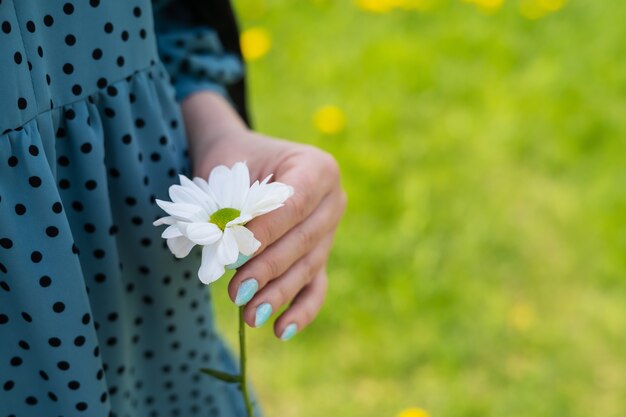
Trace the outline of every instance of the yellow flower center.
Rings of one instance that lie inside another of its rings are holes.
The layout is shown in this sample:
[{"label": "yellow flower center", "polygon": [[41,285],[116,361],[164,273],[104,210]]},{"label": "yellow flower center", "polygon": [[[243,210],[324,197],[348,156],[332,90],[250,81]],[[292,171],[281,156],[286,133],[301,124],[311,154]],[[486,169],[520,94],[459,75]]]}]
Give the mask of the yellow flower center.
[{"label": "yellow flower center", "polygon": [[236,209],[232,208],[223,208],[216,211],[209,217],[209,222],[216,224],[223,232],[227,224],[227,223],[235,219],[240,216],[240,211]]}]

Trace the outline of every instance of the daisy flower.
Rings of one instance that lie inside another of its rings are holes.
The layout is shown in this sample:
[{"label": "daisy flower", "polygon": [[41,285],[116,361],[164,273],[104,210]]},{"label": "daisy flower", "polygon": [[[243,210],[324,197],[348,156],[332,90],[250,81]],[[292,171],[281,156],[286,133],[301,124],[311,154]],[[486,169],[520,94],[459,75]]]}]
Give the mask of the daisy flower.
[{"label": "daisy flower", "polygon": [[291,186],[278,182],[270,183],[271,173],[262,182],[256,181],[250,186],[249,171],[245,162],[236,162],[231,169],[223,165],[217,166],[211,171],[208,182],[199,177],[190,179],[180,174],[180,185],[172,185],[169,189],[169,196],[172,202],[156,199],[156,203],[169,215],[154,221],[155,226],[168,225],[160,237],[167,239],[168,248],[178,259],[187,256],[195,245],[203,245],[201,266],[198,272],[199,279],[206,284],[213,282],[223,275],[227,266],[236,262],[240,254],[250,256],[260,247],[260,243],[244,224],[256,217],[282,207],[284,203],[294,192]]}]

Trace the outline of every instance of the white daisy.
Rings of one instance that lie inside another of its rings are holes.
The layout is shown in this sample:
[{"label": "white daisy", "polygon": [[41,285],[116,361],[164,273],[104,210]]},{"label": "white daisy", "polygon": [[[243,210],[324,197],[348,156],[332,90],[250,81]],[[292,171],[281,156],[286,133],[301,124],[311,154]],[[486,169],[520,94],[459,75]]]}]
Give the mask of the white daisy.
[{"label": "white daisy", "polygon": [[211,171],[208,182],[196,176],[193,181],[183,175],[179,175],[181,185],[172,185],[169,189],[170,202],[157,199],[157,204],[170,215],[154,221],[154,225],[168,225],[160,237],[167,239],[167,244],[172,253],[179,258],[186,257],[195,245],[202,245],[202,260],[198,275],[203,283],[208,284],[216,280],[224,274],[226,266],[234,263],[240,254],[250,256],[259,248],[260,243],[249,229],[244,226],[251,219],[279,208],[294,193],[291,186],[278,182],[268,183],[272,175],[267,176],[262,182],[256,181],[251,185],[247,165],[243,162],[238,162],[230,169],[222,164]]}]

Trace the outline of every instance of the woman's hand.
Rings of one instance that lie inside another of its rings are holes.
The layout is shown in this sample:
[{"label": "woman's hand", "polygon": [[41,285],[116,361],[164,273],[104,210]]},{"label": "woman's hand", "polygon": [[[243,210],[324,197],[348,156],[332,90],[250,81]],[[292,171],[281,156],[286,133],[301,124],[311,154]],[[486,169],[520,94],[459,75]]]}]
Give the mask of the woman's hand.
[{"label": "woman's hand", "polygon": [[[246,161],[253,179],[261,179],[273,172],[273,179],[293,186],[294,194],[282,208],[253,220],[247,226],[262,245],[251,260],[239,268],[229,285],[229,293],[232,300],[242,304],[247,303],[244,312],[245,321],[251,326],[260,325],[268,318],[269,305],[274,313],[284,305],[292,303],[275,322],[274,331],[277,336],[286,339],[309,324],[320,310],[327,288],[326,264],[335,231],[346,205],[346,196],[340,185],[339,167],[333,157],[317,148],[272,138],[249,131],[240,122],[224,123],[231,116],[229,108],[220,110],[226,112],[213,123],[206,120],[200,106],[223,100],[216,96],[204,97],[202,93],[193,96],[184,102],[185,119],[190,139],[190,149],[193,160],[194,175],[206,178],[213,167],[219,164],[231,165],[238,161]],[[259,289],[254,293],[254,283],[255,279]],[[204,126],[204,139],[198,139],[203,136],[200,126]]]}]

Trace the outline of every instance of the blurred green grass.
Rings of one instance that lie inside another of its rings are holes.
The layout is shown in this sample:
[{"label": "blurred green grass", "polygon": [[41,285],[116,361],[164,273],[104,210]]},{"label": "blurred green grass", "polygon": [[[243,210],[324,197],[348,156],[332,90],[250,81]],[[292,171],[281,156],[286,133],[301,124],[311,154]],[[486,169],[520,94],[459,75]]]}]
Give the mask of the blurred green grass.
[{"label": "blurred green grass", "polygon": [[[270,53],[249,65],[252,110],[258,131],[316,145],[334,154],[341,166],[350,205],[337,236],[329,268],[331,284],[325,307],[315,323],[288,343],[277,342],[269,326],[250,332],[251,377],[267,416],[393,417],[407,407],[421,407],[432,416],[626,416],[626,229],[623,224],[626,211],[626,2],[570,0],[563,9],[534,21],[520,15],[517,1],[508,1],[492,15],[460,1],[438,1],[427,11],[394,10],[381,14],[365,12],[349,1],[236,0],[242,28],[263,27],[273,36]],[[336,105],[346,113],[347,127],[336,135],[321,135],[312,124],[313,113],[322,105]],[[236,313],[224,296],[226,279],[215,288],[220,328],[234,341]]]}]

